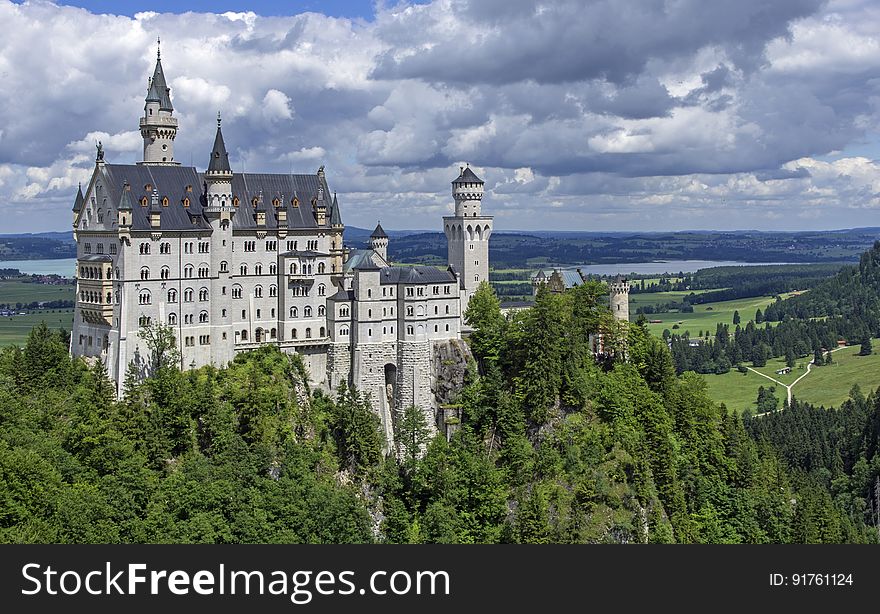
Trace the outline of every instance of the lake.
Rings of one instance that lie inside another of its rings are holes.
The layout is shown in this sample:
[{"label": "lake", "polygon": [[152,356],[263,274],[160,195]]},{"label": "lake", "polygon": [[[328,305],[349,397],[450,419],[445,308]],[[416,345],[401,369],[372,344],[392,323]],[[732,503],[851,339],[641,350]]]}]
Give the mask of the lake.
[{"label": "lake", "polygon": [[759,266],[788,264],[790,263],[760,263],[729,261],[687,260],[670,260],[657,262],[633,263],[598,264],[561,267],[570,270],[580,269],[583,274],[604,275],[613,275],[620,274],[625,275],[633,273],[640,274],[655,274],[660,275],[666,273],[675,274],[679,272],[692,273],[701,269],[728,266]]},{"label": "lake", "polygon": [[62,259],[24,260],[12,260],[4,261],[0,260],[0,269],[5,268],[12,268],[17,269],[24,274],[36,274],[40,275],[55,274],[65,277],[73,277],[76,270],[76,258],[64,258]]}]

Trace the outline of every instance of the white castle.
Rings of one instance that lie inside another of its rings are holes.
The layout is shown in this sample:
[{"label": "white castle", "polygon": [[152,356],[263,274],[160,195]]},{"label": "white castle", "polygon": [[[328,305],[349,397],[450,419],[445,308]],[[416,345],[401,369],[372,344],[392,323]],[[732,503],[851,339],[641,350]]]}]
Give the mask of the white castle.
[{"label": "white castle", "polygon": [[480,213],[484,182],[467,166],[451,184],[456,214],[442,218],[448,243],[448,268],[390,265],[387,254],[389,238],[379,224],[370,238],[370,249],[356,250],[344,247],[342,214],[336,194],[331,192],[322,166],[313,174],[236,173],[231,169],[218,115],[215,140],[205,172],[180,165],[173,155],[178,126],[159,55],[139,123],[144,145],[143,161],[133,165],[107,164],[100,142],[94,171],[85,191],[78,190],[74,207],[74,237],[77,243],[77,298],[70,353],[102,360],[119,393],[129,364],[146,371],[150,353],[138,333],[142,326],[160,322],[172,328],[181,354],[181,369],[226,365],[238,354],[269,344],[302,356],[314,385],[333,391],[343,382],[370,394],[390,441],[393,411],[415,404],[425,411],[433,425],[437,401],[432,391],[436,362],[432,359],[439,346],[461,338],[464,309],[480,282],[489,278],[488,245],[494,219]]}]

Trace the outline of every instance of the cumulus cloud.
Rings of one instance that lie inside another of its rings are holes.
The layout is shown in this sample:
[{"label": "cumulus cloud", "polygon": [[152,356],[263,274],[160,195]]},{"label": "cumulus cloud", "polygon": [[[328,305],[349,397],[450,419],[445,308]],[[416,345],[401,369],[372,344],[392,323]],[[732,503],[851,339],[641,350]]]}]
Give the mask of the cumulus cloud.
[{"label": "cumulus cloud", "polygon": [[155,36],[162,35],[162,60],[180,126],[174,157],[203,169],[207,162],[219,110],[233,167],[252,172],[311,172],[324,163],[348,224],[370,226],[378,216],[390,227],[431,228],[452,206],[448,186],[461,163],[470,162],[487,182],[486,210],[498,215],[498,228],[652,229],[686,226],[760,228],[874,225],[880,184],[873,154],[880,106],[880,10],[872,3],[847,0],[712,1],[572,0],[538,4],[524,0],[438,0],[425,4],[379,4],[374,21],[333,18],[316,13],[267,18],[252,12],[215,14],[142,12],[130,17],[91,14],[86,10],[49,3],[0,1],[0,78],[0,208],[12,230],[62,229],[78,182],[89,180],[96,141],[101,139],[109,162],[132,163],[140,158],[142,145],[137,125],[156,55]]}]

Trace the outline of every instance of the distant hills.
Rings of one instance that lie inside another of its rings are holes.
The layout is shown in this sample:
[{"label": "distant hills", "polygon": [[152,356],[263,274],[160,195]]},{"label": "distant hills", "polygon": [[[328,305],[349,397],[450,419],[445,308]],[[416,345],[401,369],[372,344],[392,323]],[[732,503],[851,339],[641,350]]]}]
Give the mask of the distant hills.
[{"label": "distant hills", "polygon": [[[493,268],[535,268],[551,265],[630,263],[663,260],[725,260],[747,262],[783,262],[794,263],[855,261],[880,238],[880,227],[825,231],[775,232],[750,230],[730,231],[618,232],[573,231],[519,231],[495,232],[490,243],[490,257]],[[75,245],[70,231],[22,234],[0,234],[0,260],[25,260],[75,257]],[[446,263],[446,239],[441,232],[422,230],[386,230],[390,238],[389,255],[393,261],[404,263]],[[367,247],[372,229],[350,226],[345,228],[344,241],[351,248]]]}]

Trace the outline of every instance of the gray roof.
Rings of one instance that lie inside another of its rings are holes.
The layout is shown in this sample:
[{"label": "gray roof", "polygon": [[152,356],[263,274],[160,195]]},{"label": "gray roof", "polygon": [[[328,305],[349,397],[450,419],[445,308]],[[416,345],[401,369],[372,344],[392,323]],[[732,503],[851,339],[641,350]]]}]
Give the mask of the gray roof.
[{"label": "gray roof", "polygon": [[430,283],[443,283],[456,282],[457,280],[454,274],[449,270],[442,270],[434,267],[426,266],[414,266],[412,267],[385,267],[381,269],[380,280],[380,284],[407,284]]},{"label": "gray roof", "polygon": [[339,301],[350,301],[354,300],[354,291],[352,290],[339,289],[334,295],[330,296],[328,300]]},{"label": "gray roof", "polygon": [[380,268],[376,261],[379,256],[371,249],[354,249],[349,252],[348,258],[343,265],[343,270],[346,272],[350,271],[356,268],[363,268],[361,267],[373,268],[364,263],[368,261],[377,268]]},{"label": "gray roof", "polygon": [[118,210],[123,211],[130,211],[133,209],[130,192],[130,186],[128,182],[124,182],[123,187],[121,191],[120,202],[119,200]]},{"label": "gray roof", "polygon": [[81,189],[81,185],[80,183],[73,208],[73,212],[78,212],[82,209],[84,202],[84,196]]},{"label": "gray roof", "polygon": [[457,178],[451,183],[484,183],[467,165],[461,172],[458,178]]},{"label": "gray roof", "polygon": [[[202,215],[205,204],[203,189],[205,176],[193,167],[103,164],[99,170],[103,175],[108,194],[108,202],[120,203],[125,180],[132,186],[130,196],[133,207],[132,230],[149,230],[148,207],[139,206],[143,196],[150,205],[152,192],[145,189],[148,184],[158,192],[160,200],[164,197],[169,198],[169,205],[162,208],[162,230],[209,230],[210,226]],[[233,219],[233,229],[257,228],[252,200],[262,192],[267,208],[273,209],[271,202],[276,198],[288,205],[288,228],[318,228],[310,201],[316,196],[320,182],[316,175],[234,173],[232,183],[232,194],[240,200]],[[276,215],[267,215],[265,229],[277,228]],[[300,205],[294,208],[290,202],[296,193]],[[183,207],[183,200],[189,197],[190,207]]]},{"label": "gray roof", "polygon": [[369,238],[388,238],[388,236],[385,232],[380,223],[378,223],[375,229]]},{"label": "gray roof", "polygon": [[108,255],[86,255],[78,258],[78,260],[86,262],[112,262],[112,258]]},{"label": "gray roof", "polygon": [[581,285],[584,282],[580,275],[576,270],[559,270],[560,275],[563,281],[565,288],[569,288]]},{"label": "gray roof", "polygon": [[218,125],[207,171],[210,172],[224,172],[231,173],[231,168],[229,162],[228,155],[223,138],[220,124],[220,120],[218,116]]},{"label": "gray roof", "polygon": [[170,98],[170,89],[167,85],[162,67],[160,58],[157,57],[157,61],[147,94],[146,102],[158,102],[161,110],[172,112],[173,108]]}]

